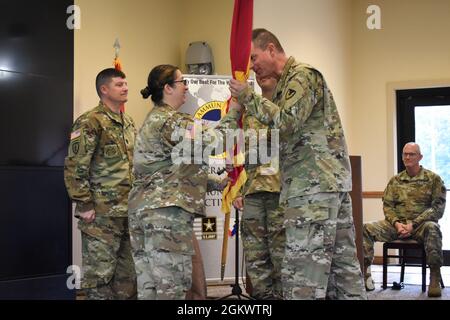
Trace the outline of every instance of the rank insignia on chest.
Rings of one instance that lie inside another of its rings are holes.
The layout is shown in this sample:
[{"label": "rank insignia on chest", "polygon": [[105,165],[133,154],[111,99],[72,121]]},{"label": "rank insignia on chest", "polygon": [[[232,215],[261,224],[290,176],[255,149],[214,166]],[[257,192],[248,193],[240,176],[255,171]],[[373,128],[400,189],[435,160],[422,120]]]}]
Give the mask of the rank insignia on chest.
[{"label": "rank insignia on chest", "polygon": [[119,151],[117,146],[115,145],[106,145],[104,151],[104,153],[105,157],[109,158],[113,158],[114,157],[119,156]]}]

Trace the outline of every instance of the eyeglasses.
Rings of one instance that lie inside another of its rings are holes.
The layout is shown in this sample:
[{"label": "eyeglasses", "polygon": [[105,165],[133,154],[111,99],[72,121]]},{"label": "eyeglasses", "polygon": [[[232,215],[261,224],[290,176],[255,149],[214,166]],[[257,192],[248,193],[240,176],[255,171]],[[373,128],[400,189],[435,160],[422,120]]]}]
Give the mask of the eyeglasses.
[{"label": "eyeglasses", "polygon": [[173,83],[183,83],[186,87],[188,84],[188,80],[187,79],[183,79],[181,80],[173,81]]},{"label": "eyeglasses", "polygon": [[408,157],[412,157],[410,158],[417,156],[417,153],[402,153],[402,157],[404,158]]}]

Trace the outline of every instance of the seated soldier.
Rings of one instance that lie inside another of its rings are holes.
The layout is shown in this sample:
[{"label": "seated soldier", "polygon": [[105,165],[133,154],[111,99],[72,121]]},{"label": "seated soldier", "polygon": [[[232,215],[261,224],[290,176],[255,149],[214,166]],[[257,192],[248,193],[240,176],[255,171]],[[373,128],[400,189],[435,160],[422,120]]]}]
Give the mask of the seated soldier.
[{"label": "seated soldier", "polygon": [[438,175],[420,166],[419,162],[423,158],[418,144],[410,142],[404,146],[402,157],[406,170],[391,178],[384,192],[383,199],[383,207],[385,220],[364,224],[364,260],[365,266],[364,270],[366,291],[374,290],[374,285],[369,268],[372,262],[374,254],[374,241],[387,242],[399,239],[412,239],[424,244],[427,259],[427,263],[430,267],[430,282],[428,290],[428,297],[441,297],[440,278],[440,268],[443,264],[442,245],[442,235],[437,221],[443,217],[446,198],[446,189],[442,180]]}]

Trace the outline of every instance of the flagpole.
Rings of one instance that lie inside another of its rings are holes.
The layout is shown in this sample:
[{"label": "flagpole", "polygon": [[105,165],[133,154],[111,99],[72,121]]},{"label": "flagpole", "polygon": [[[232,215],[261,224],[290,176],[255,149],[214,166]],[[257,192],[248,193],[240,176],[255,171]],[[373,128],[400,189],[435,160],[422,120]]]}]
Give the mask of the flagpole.
[{"label": "flagpole", "polygon": [[[253,17],[253,0],[235,0],[234,5],[232,27],[230,41],[230,54],[233,79],[234,78],[241,81],[247,81],[249,74],[251,41]],[[223,192],[222,199],[222,210],[225,214],[224,230],[224,234],[222,250],[221,273],[222,281],[224,277],[225,267],[227,258],[228,238],[228,232],[233,198],[244,183],[247,178],[242,165],[238,168],[234,168],[233,173],[235,173],[234,179],[230,182]],[[242,117],[239,122],[242,127]],[[227,174],[230,178],[230,173]],[[231,99],[228,102],[229,105]]]},{"label": "flagpole", "polygon": [[225,214],[224,226],[222,251],[221,266],[221,281],[225,280],[224,279],[226,263],[227,258],[228,246],[228,237],[229,239],[228,233],[230,221],[230,212],[226,213]]}]

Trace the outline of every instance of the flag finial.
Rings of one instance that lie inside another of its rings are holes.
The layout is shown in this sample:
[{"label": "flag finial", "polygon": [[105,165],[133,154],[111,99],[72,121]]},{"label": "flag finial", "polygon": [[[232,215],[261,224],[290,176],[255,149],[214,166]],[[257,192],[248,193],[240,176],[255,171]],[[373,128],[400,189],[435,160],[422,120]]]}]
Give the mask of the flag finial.
[{"label": "flag finial", "polygon": [[115,57],[117,58],[119,56],[119,52],[121,47],[120,45],[119,38],[116,38],[116,39],[113,46],[115,49]]}]

